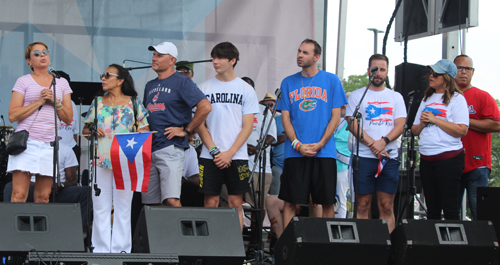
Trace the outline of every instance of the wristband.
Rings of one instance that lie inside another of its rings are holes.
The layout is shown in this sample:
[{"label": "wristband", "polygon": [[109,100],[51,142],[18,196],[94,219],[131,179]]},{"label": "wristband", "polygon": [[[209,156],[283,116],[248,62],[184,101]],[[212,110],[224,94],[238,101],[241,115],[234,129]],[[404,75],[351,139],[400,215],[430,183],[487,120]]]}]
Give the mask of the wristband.
[{"label": "wristband", "polygon": [[61,106],[56,108],[56,110],[62,110],[63,109],[63,105],[61,105]]},{"label": "wristband", "polygon": [[382,140],[383,138],[386,143],[387,144],[391,143],[390,142],[389,138],[385,136],[384,137],[383,135]]},{"label": "wristband", "polygon": [[299,152],[300,148],[302,145],[302,143],[297,139],[296,139],[292,142],[291,146],[292,144],[292,148],[298,152]]},{"label": "wristband", "polygon": [[58,108],[62,106],[62,101],[58,102],[60,103],[56,103],[56,108]]},{"label": "wristband", "polygon": [[215,146],[211,148],[210,152],[209,152],[212,157],[215,158],[215,156],[221,153],[220,149],[216,146]]}]

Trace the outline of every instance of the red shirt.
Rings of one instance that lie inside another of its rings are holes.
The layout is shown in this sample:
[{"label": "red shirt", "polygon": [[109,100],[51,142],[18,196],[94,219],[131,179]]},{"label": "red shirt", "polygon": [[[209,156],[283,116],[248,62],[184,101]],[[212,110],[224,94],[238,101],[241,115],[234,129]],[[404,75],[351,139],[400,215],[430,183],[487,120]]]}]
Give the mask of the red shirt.
[{"label": "red shirt", "polygon": [[[488,166],[491,170],[491,133],[484,133],[475,131],[469,128],[467,135],[461,139],[465,150],[465,165],[463,173],[469,172],[480,167]],[[475,87],[472,87],[464,92],[464,96],[467,102],[469,113],[469,118],[478,120],[489,119],[500,121],[500,112],[496,102],[490,94]]]}]

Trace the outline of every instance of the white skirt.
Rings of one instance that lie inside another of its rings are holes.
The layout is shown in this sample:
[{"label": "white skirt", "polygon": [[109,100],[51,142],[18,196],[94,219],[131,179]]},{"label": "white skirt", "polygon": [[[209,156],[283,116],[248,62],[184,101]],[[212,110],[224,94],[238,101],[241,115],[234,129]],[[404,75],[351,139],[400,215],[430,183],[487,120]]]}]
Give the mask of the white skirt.
[{"label": "white skirt", "polygon": [[53,147],[50,146],[50,143],[43,142],[29,138],[28,137],[27,145],[27,149],[23,152],[17,155],[9,155],[8,163],[7,168],[7,172],[10,172],[18,170],[20,171],[27,172],[33,175],[53,176]]}]

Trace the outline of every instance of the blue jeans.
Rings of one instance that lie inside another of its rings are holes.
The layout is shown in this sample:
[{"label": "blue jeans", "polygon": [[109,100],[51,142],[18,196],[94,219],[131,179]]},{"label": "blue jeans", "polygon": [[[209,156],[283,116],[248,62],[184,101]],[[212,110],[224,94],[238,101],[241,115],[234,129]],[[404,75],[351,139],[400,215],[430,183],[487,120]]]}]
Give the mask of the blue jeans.
[{"label": "blue jeans", "polygon": [[469,205],[472,214],[473,220],[477,220],[477,187],[485,187],[488,185],[488,181],[490,174],[490,169],[487,167],[481,167],[483,168],[478,168],[469,172],[462,174],[460,185],[460,190],[459,195],[460,207],[464,194],[464,190],[467,189],[467,198]]}]

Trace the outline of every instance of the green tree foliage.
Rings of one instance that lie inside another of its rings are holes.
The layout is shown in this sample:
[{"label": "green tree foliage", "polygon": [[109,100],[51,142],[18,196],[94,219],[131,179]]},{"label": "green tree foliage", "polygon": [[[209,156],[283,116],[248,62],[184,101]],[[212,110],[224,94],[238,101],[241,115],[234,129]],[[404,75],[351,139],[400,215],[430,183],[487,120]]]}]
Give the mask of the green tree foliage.
[{"label": "green tree foliage", "polygon": [[492,169],[489,181],[489,185],[487,186],[494,187],[499,187],[500,185],[500,133],[493,133],[491,134],[492,140],[491,152],[492,158]]},{"label": "green tree foliage", "polygon": [[[500,133],[493,133],[491,134],[492,142],[491,150],[492,160],[492,169],[489,181],[489,186],[492,187],[499,187],[500,185]],[[497,105],[500,110],[500,101],[496,98]]]},{"label": "green tree foliage", "polygon": [[366,74],[362,75],[349,75],[347,79],[343,79],[342,82],[343,87],[346,93],[351,92],[359,88],[364,87],[369,83],[369,80],[367,72]]}]

